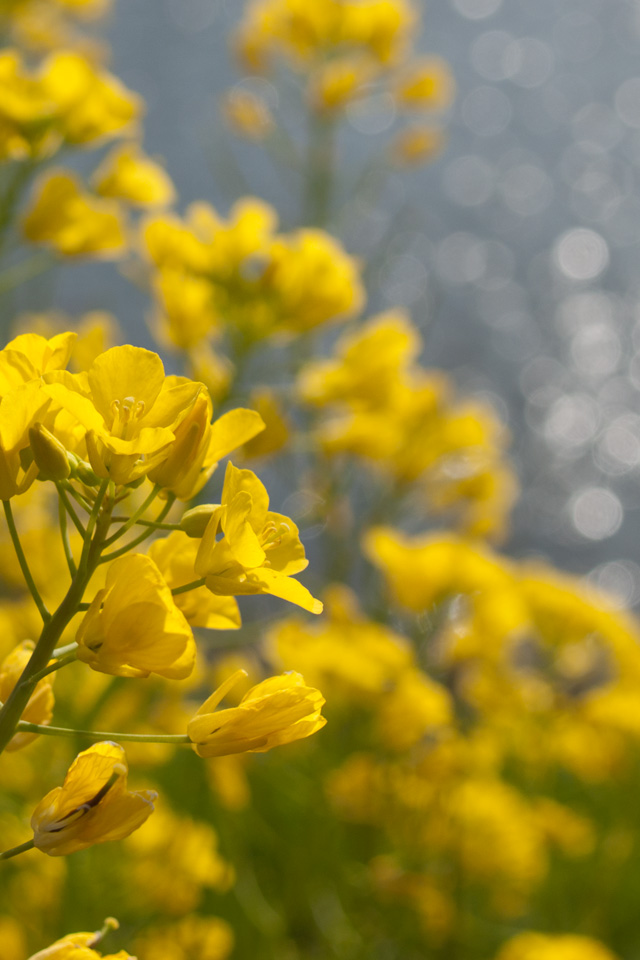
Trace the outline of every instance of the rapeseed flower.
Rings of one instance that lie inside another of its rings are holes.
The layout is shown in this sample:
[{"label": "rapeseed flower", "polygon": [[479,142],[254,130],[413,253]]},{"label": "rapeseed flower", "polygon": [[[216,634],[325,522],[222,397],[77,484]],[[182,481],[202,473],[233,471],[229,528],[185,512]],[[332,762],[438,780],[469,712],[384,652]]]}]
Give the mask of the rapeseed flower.
[{"label": "rapeseed flower", "polygon": [[177,377],[165,377],[162,361],[157,354],[141,348],[126,345],[113,348],[98,356],[85,376],[71,375],[48,384],[47,390],[64,409],[84,428],[89,460],[94,471],[100,478],[110,478],[120,484],[131,482],[146,474],[169,454],[171,445],[176,438],[175,429],[188,413],[203,388],[201,384]]},{"label": "rapeseed flower", "polygon": [[95,949],[99,944],[101,937],[95,933],[78,933],[68,935],[57,941],[49,947],[31,956],[28,960],[137,960],[123,950],[113,954],[104,954]]},{"label": "rapeseed flower", "polygon": [[94,844],[123,839],[144,823],[153,811],[153,802],[157,795],[154,791],[129,792],[126,785],[127,765],[123,748],[115,743],[104,741],[93,745],[78,755],[69,769],[62,786],[54,789],[41,800],[34,811],[31,821],[35,847],[51,856],[63,856],[83,849]]},{"label": "rapeseed flower", "polygon": [[270,678],[251,688],[237,706],[218,711],[217,707],[225,695],[246,675],[246,671],[240,669],[230,676],[207,700],[188,724],[187,733],[196,746],[197,755],[205,758],[247,752],[265,752],[273,748],[312,735],[327,723],[320,712],[325,701],[319,690],[306,686],[301,675],[293,672]]},{"label": "rapeseed flower", "polygon": [[[308,563],[296,526],[289,518],[269,510],[269,496],[264,486],[252,471],[236,469],[230,461],[227,466],[220,505],[213,512],[199,547],[195,565],[196,575],[205,578],[206,586],[214,593],[225,595],[256,594],[271,594],[296,604],[313,613],[320,613],[323,605],[292,576],[307,568]],[[224,535],[222,539],[216,539],[220,533]]]},{"label": "rapeseed flower", "polygon": [[137,144],[129,144],[117,148],[108,155],[94,174],[92,180],[97,195],[126,201],[131,204],[147,207],[160,207],[169,205],[175,198],[175,190],[168,175],[160,165],[146,156]]},{"label": "rapeseed flower", "polygon": [[49,174],[41,182],[36,196],[22,221],[25,237],[32,243],[46,245],[63,256],[70,257],[93,256],[107,258],[119,256],[127,246],[123,210],[117,202],[96,197],[85,191],[74,174],[62,170]]},{"label": "rapeseed flower", "polygon": [[172,679],[183,679],[191,674],[194,665],[196,649],[192,631],[182,611],[176,606],[169,587],[151,558],[141,554],[131,554],[115,560],[109,565],[104,589],[97,592],[77,631],[78,658],[87,663],[95,670],[119,676],[146,677],[153,673]]},{"label": "rapeseed flower", "polygon": [[518,935],[506,943],[497,954],[495,960],[616,960],[616,956],[603,944],[591,938],[574,934],[552,935],[530,932],[526,932]]}]

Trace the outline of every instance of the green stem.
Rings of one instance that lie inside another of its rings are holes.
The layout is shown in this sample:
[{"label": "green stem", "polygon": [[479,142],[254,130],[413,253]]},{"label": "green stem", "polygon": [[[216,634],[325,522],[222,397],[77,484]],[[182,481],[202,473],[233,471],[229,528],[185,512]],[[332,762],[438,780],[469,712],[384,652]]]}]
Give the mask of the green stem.
[{"label": "green stem", "polygon": [[193,743],[187,735],[171,735],[137,734],[118,732],[111,732],[82,730],[30,723],[25,721],[19,721],[17,729],[21,732],[26,732],[44,735],[68,737],[84,737],[98,742],[104,740],[149,743],[166,743],[180,745]]},{"label": "green stem", "polygon": [[43,620],[46,624],[52,617],[48,610],[42,599],[31,574],[25,555],[20,542],[14,519],[10,501],[4,500],[3,505],[9,531],[25,581]]},{"label": "green stem", "polygon": [[72,652],[77,651],[78,644],[75,641],[68,644],[57,648],[53,650],[52,657],[54,659],[59,659],[63,657]]},{"label": "green stem", "polygon": [[304,213],[304,224],[311,226],[324,227],[330,217],[331,212],[333,188],[335,123],[332,114],[312,113],[310,117],[310,123],[306,171],[306,193]]},{"label": "green stem", "polygon": [[56,261],[48,254],[40,254],[24,259],[0,273],[0,296],[14,289],[32,278],[41,274],[52,268]]},{"label": "green stem", "polygon": [[[100,559],[100,563],[108,562],[117,558],[125,554],[148,538],[154,532],[153,528],[149,528],[124,546],[105,555]],[[160,512],[154,523],[161,523],[164,518],[168,513],[172,506],[175,500],[175,495],[169,495],[167,502]]]},{"label": "green stem", "polygon": [[69,540],[67,520],[67,512],[63,501],[59,497],[58,505],[59,523],[62,542],[66,560],[69,571],[72,578],[74,577],[77,571]]},{"label": "green stem", "polygon": [[77,645],[73,645],[76,646],[76,650],[70,652],[63,656],[57,658],[54,663],[50,664],[44,669],[32,675],[29,679],[29,684],[33,686],[46,676],[77,660]]},{"label": "green stem", "polygon": [[200,578],[178,587],[172,589],[172,595],[174,596],[182,594],[198,588],[204,585],[206,581],[205,578]]},{"label": "green stem", "polygon": [[15,847],[0,853],[0,860],[6,860],[18,855],[31,849],[34,847],[34,838]]},{"label": "green stem", "polygon": [[56,482],[59,497],[69,515],[81,536],[84,538],[86,532],[84,527],[77,515],[69,499],[65,490],[60,482]]},{"label": "green stem", "polygon": [[101,486],[88,522],[86,538],[76,574],[64,598],[52,616],[45,622],[38,642],[16,685],[0,710],[0,754],[12,738],[33,690],[32,678],[42,674],[47,669],[55,648],[66,627],[77,612],[85,590],[99,562],[102,547],[110,521],[110,509],[105,510],[103,516],[99,518],[101,507],[110,483],[107,479]]},{"label": "green stem", "polygon": [[108,547],[122,537],[142,516],[155,499],[162,488],[156,483],[152,490],[143,503],[129,518],[115,534],[105,540],[104,546]]}]

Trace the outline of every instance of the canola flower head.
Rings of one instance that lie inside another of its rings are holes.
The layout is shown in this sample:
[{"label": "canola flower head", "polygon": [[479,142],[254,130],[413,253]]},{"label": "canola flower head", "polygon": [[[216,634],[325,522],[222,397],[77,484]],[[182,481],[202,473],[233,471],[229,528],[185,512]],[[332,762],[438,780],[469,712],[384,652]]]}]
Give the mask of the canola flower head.
[{"label": "canola flower head", "polygon": [[98,950],[100,937],[93,933],[78,933],[67,935],[46,948],[31,956],[28,960],[137,960],[127,952],[122,950],[114,954],[104,954]]},{"label": "canola flower head", "polygon": [[196,575],[205,578],[207,588],[219,595],[271,594],[294,603],[313,613],[321,613],[323,604],[292,576],[305,569],[308,565],[297,527],[289,518],[269,510],[269,498],[265,487],[252,471],[238,469],[230,461],[227,465],[220,506],[211,515],[197,553],[195,565]]},{"label": "canola flower head", "polygon": [[192,631],[184,615],[174,601],[169,587],[151,557],[140,554],[130,554],[112,561],[107,572],[105,588],[97,593],[77,631],[78,658],[96,670],[118,676],[145,677],[152,673],[172,679],[183,679],[190,675],[194,666],[196,649]]},{"label": "canola flower head", "polygon": [[23,220],[23,233],[30,242],[47,246],[64,257],[89,257],[111,258],[120,256],[126,248],[127,242],[124,215],[121,207],[116,201],[96,197],[85,191],[75,175],[62,169],[48,174],[40,181],[36,195]]},{"label": "canola flower head", "polygon": [[197,755],[205,758],[247,752],[265,752],[277,746],[310,736],[324,726],[326,721],[320,712],[325,700],[319,690],[306,686],[301,675],[293,672],[270,678],[251,688],[236,707],[215,710],[226,693],[248,674],[241,668],[233,674],[208,698],[188,724],[187,733],[196,746]]},{"label": "canola flower head", "polygon": [[495,960],[617,960],[616,956],[603,944],[596,940],[585,936],[571,934],[559,935],[547,935],[539,933],[527,932],[517,936],[504,945],[497,955]]},{"label": "canola flower head", "polygon": [[69,769],[62,786],[54,789],[43,798],[35,809],[31,820],[35,847],[51,856],[64,856],[95,844],[124,838],[143,824],[153,811],[153,802],[158,794],[149,790],[129,792],[126,785],[127,765],[124,749],[116,743],[105,741],[93,745],[78,755]]},{"label": "canola flower head", "polygon": [[85,375],[69,375],[49,383],[46,388],[56,401],[84,428],[89,460],[97,476],[112,479],[117,483],[127,483],[147,474],[168,455],[176,436],[174,431],[190,410],[204,386],[185,378],[165,376],[163,363],[155,352],[128,345],[111,348],[97,357]]},{"label": "canola flower head", "polygon": [[98,195],[126,201],[131,204],[146,207],[160,207],[167,206],[175,200],[175,189],[168,175],[160,165],[144,154],[140,146],[134,143],[117,147],[106,157],[92,177],[95,190]]}]

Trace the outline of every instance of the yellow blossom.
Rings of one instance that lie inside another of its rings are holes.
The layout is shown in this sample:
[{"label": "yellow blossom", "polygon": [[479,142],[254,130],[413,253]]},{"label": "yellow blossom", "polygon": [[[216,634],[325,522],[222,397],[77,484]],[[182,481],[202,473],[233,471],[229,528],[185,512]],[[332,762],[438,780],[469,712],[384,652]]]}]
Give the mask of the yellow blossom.
[{"label": "yellow blossom", "polygon": [[108,258],[119,256],[127,246],[122,209],[116,201],[99,199],[84,191],[76,176],[63,170],[48,174],[40,183],[39,190],[23,221],[24,234],[30,242],[49,246],[62,255],[70,257],[94,256]]},{"label": "yellow blossom", "polygon": [[[263,485],[252,471],[238,469],[228,462],[220,504],[210,518],[196,557],[195,569],[198,576],[206,578],[206,586],[214,593],[225,595],[254,594],[271,594],[296,604],[313,613],[321,613],[322,605],[292,575],[306,569],[308,562],[296,526],[288,517],[269,511],[269,496]],[[221,540],[216,540],[219,533],[225,534]]]},{"label": "yellow blossom", "polygon": [[[241,624],[240,613],[236,600],[230,596],[218,596],[212,593],[204,586],[174,596],[174,602],[184,615],[190,625],[212,629],[238,629]],[[176,530],[167,537],[155,540],[149,548],[148,555],[157,566],[171,590],[193,581],[196,577],[194,566],[199,544],[184,533]]]},{"label": "yellow blossom", "polygon": [[123,950],[109,955],[98,952],[97,948],[101,938],[99,934],[93,933],[77,933],[68,935],[57,941],[49,947],[31,956],[28,960],[137,960]]},{"label": "yellow blossom", "polygon": [[91,845],[124,838],[144,823],[153,811],[153,802],[157,795],[154,791],[129,792],[126,785],[127,765],[123,747],[104,740],[79,754],[70,767],[62,787],[57,787],[45,796],[35,809],[31,822],[36,847],[51,856],[62,856],[81,850]]},{"label": "yellow blossom", "polygon": [[[5,703],[12,692],[31,656],[35,645],[32,641],[24,641],[11,652],[0,665],[0,702]],[[43,678],[37,683],[21,716],[21,720],[31,723],[40,724],[49,724],[53,715],[54,698],[52,686],[54,675],[50,675]],[[35,740],[38,734],[17,732],[6,747],[8,751],[18,750]]]},{"label": "yellow blossom", "polygon": [[155,207],[167,206],[175,200],[175,190],[169,177],[160,165],[146,156],[138,145],[130,144],[116,149],[108,155],[93,176],[93,182],[96,193],[101,196],[124,200],[135,205]]},{"label": "yellow blossom", "polygon": [[207,390],[203,387],[185,417],[174,429],[175,439],[166,451],[166,455],[160,464],[149,472],[149,479],[170,491],[179,499],[185,501],[192,499],[205,485],[220,460],[265,429],[264,423],[258,412],[242,408],[236,408],[225,413],[211,424],[212,404]]},{"label": "yellow blossom", "polygon": [[39,380],[33,380],[16,387],[4,395],[0,401],[0,500],[7,500],[26,491],[31,485],[38,475],[38,466],[28,459],[24,463],[20,454],[29,447],[29,429],[38,420],[43,418],[51,401]]},{"label": "yellow blossom", "polygon": [[222,102],[222,108],[226,120],[235,133],[251,140],[262,140],[273,130],[274,122],[269,107],[265,100],[261,98],[251,91],[236,87],[225,95]]},{"label": "yellow blossom", "polygon": [[208,699],[200,708],[187,726],[187,734],[194,743],[199,756],[207,758],[245,752],[265,752],[273,748],[312,735],[327,723],[320,712],[325,701],[319,690],[305,685],[303,677],[297,673],[286,673],[278,677],[272,677],[251,688],[237,706],[218,711],[216,709],[226,693],[247,674],[241,669],[232,674]]},{"label": "yellow blossom", "polygon": [[547,935],[539,933],[527,932],[518,935],[506,943],[498,953],[496,960],[616,960],[615,955],[603,944],[588,937],[570,934],[560,935]]},{"label": "yellow blossom", "polygon": [[176,436],[174,430],[187,414],[203,386],[180,377],[165,377],[163,365],[159,355],[144,349],[126,345],[113,348],[98,356],[85,376],[71,376],[49,383],[47,390],[84,429],[89,458],[93,469],[100,478],[110,477],[117,483],[126,483],[145,475],[166,457]]},{"label": "yellow blossom", "polygon": [[403,71],[396,85],[396,97],[404,107],[434,110],[442,110],[450,107],[454,93],[454,81],[448,64],[440,58],[431,57],[411,62],[407,69]]},{"label": "yellow blossom", "polygon": [[141,554],[131,554],[115,560],[109,565],[104,589],[97,593],[78,629],[78,657],[96,670],[120,676],[145,677],[153,673],[173,679],[183,679],[191,674],[195,659],[195,642],[186,618],[174,601],[169,587],[151,558]]}]

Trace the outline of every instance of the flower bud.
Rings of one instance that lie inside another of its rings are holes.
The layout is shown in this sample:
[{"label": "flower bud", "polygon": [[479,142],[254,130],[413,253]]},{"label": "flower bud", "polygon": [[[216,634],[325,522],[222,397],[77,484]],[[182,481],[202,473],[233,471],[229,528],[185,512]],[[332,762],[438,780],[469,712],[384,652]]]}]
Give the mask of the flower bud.
[{"label": "flower bud", "polygon": [[36,422],[29,430],[30,445],[34,460],[40,470],[40,479],[57,481],[67,479],[70,475],[71,469],[67,452],[62,443],[40,422]]},{"label": "flower bud", "polygon": [[203,504],[190,509],[184,513],[180,521],[180,527],[189,537],[198,539],[203,536],[209,521],[214,512],[220,508],[216,505],[210,504]]}]

